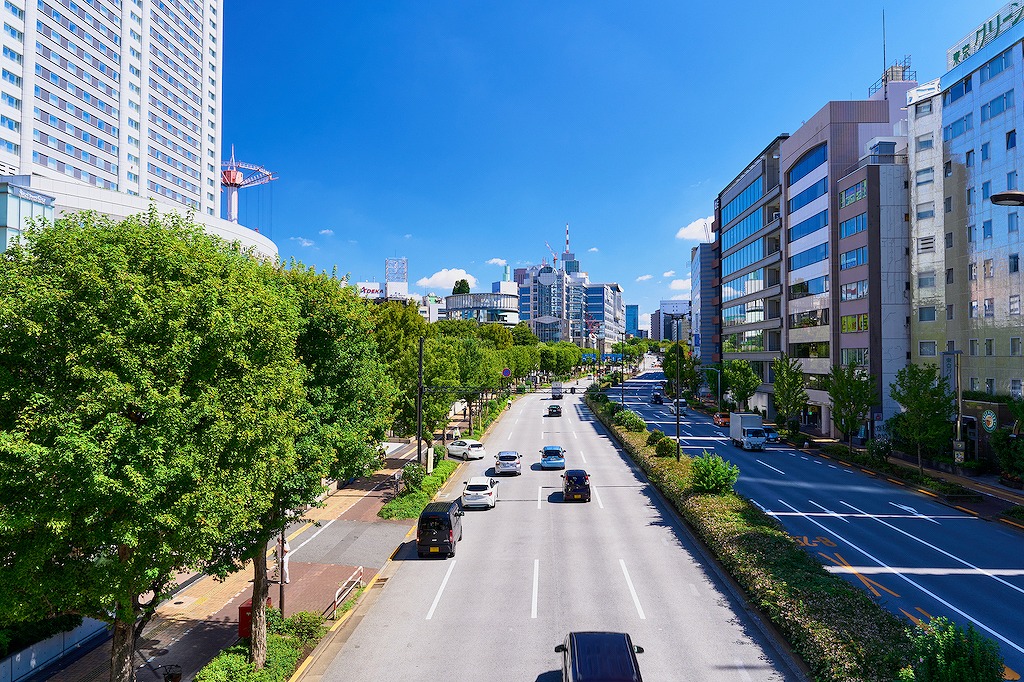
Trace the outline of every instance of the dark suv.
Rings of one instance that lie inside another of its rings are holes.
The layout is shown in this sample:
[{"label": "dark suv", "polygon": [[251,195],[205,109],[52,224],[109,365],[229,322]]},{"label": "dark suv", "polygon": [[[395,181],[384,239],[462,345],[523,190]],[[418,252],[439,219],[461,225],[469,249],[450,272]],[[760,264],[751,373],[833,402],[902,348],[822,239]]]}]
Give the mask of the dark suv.
[{"label": "dark suv", "polygon": [[563,673],[562,678],[564,682],[643,682],[635,654],[644,652],[641,647],[633,645],[630,637],[627,633],[605,632],[570,632],[564,643],[555,647],[555,652],[563,654]]},{"label": "dark suv", "polygon": [[579,469],[567,470],[563,477],[563,500],[565,501],[577,499],[586,502],[591,502],[591,493],[590,476],[585,470]]},{"label": "dark suv", "polygon": [[663,396],[659,393],[653,393],[651,399],[651,403],[657,405],[663,404]]},{"label": "dark suv", "polygon": [[430,502],[424,509],[419,518],[417,526],[417,552],[420,558],[430,555],[454,557],[456,553],[456,543],[462,539],[462,518],[464,514],[456,500],[447,502]]}]

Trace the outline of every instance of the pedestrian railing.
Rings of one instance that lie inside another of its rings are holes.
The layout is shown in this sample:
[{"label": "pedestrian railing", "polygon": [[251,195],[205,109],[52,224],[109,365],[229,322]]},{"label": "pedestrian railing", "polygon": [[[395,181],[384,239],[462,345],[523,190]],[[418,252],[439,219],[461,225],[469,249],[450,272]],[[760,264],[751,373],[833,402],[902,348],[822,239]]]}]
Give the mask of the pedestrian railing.
[{"label": "pedestrian railing", "polygon": [[363,567],[359,566],[345,582],[343,582],[336,592],[331,617],[332,620],[336,619],[336,615],[339,608],[357,588],[363,587]]}]

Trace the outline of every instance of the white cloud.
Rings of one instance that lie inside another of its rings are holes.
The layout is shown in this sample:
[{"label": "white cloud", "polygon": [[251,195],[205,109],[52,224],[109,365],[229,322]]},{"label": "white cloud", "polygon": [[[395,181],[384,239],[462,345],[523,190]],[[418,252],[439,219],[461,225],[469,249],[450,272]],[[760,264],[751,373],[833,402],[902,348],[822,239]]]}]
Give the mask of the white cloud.
[{"label": "white cloud", "polygon": [[497,258],[491,258],[485,262],[490,265],[504,266],[507,265],[507,261],[505,259]]},{"label": "white cloud", "polygon": [[639,319],[638,326],[644,329],[650,330],[651,320],[651,313],[643,313],[639,315]]},{"label": "white cloud", "polygon": [[314,241],[310,240],[300,237],[290,237],[289,240],[298,242],[300,246],[305,247],[310,247],[314,246]]},{"label": "white cloud", "polygon": [[670,300],[690,300],[690,295],[688,294],[679,294],[672,296]]},{"label": "white cloud", "polygon": [[669,278],[674,276],[675,275],[675,271],[674,270],[670,270],[665,272],[664,272],[662,276],[666,278]]},{"label": "white cloud", "polygon": [[691,278],[687,278],[685,279],[674,279],[670,284],[670,289],[674,291],[684,291],[689,292],[691,289]]},{"label": "white cloud", "polygon": [[713,233],[715,228],[714,223],[714,215],[705,218],[701,218],[694,221],[688,225],[679,229],[676,234],[676,238],[701,242],[709,242],[708,233]]},{"label": "white cloud", "polygon": [[460,268],[449,269],[445,268],[428,277],[417,280],[416,284],[420,287],[440,290],[445,289],[451,290],[459,279],[466,279],[472,289],[477,285],[477,279]]},{"label": "white cloud", "polygon": [[327,236],[331,236],[334,234],[333,230],[328,229],[324,229],[319,231],[320,236],[321,235]]},{"label": "white cloud", "polygon": [[595,253],[599,251],[600,250],[596,247],[590,247],[592,248],[588,249],[588,252],[593,253]]},{"label": "white cloud", "polygon": [[412,234],[407,233],[407,234],[404,235],[404,239],[406,239],[407,240],[412,238]]},{"label": "white cloud", "polygon": [[636,278],[637,283],[638,282],[647,281],[653,278],[653,276],[649,274],[645,274]]}]

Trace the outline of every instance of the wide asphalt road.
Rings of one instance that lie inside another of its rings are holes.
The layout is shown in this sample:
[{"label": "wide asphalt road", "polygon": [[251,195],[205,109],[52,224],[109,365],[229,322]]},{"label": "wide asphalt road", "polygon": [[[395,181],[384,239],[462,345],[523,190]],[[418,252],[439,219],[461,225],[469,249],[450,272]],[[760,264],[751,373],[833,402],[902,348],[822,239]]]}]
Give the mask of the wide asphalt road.
[{"label": "wide asphalt road", "polygon": [[[455,559],[417,559],[413,538],[394,556],[398,566],[326,671],[326,679],[379,680],[560,680],[561,656],[553,651],[570,630],[626,631],[646,651],[638,657],[645,677],[651,680],[798,680],[790,659],[778,653],[755,619],[702,561],[686,532],[634,466],[614,446],[603,429],[582,406],[580,393],[561,399],[564,417],[544,417],[551,400],[544,393],[519,398],[487,437],[488,459],[465,464],[442,495],[455,499],[470,476],[492,473],[493,457],[499,450],[516,450],[524,455],[523,476],[501,478],[496,509],[465,512],[464,535]],[[539,470],[539,449],[547,443],[566,447],[568,468],[584,468],[592,475],[593,499],[590,503],[562,502],[560,471]]]},{"label": "wide asphalt road", "polygon": [[[715,427],[704,413],[689,411],[681,418],[680,441],[686,454],[695,455],[707,448],[739,466],[741,473],[735,489],[781,521],[794,538],[829,569],[861,587],[891,611],[914,622],[941,615],[965,627],[969,624],[998,643],[1009,670],[1006,679],[1017,679],[1024,668],[1024,624],[1019,607],[1024,603],[1024,536],[997,523],[989,522],[942,504],[928,496],[830,460],[812,456],[785,446],[769,445],[764,452],[746,452],[730,444],[727,428]],[[671,405],[650,405],[650,396],[665,381],[662,372],[652,370],[625,384],[626,406],[640,413],[650,425],[674,437],[676,425]],[[618,402],[620,391],[613,389],[608,394]]]}]

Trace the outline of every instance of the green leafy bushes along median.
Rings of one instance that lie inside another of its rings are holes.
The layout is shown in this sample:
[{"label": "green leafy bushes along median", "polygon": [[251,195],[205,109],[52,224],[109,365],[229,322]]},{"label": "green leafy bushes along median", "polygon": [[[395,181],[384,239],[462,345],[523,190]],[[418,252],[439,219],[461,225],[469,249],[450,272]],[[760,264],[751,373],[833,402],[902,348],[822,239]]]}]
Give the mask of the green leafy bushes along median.
[{"label": "green leafy bushes along median", "polygon": [[456,469],[458,464],[451,460],[442,459],[438,461],[432,473],[423,477],[418,488],[408,488],[404,493],[386,503],[377,515],[383,518],[387,519],[396,518],[417,518],[424,508]]},{"label": "green leafy bushes along median", "polygon": [[[614,426],[606,406],[589,400],[588,405],[674,507],[746,593],[749,600],[770,618],[811,670],[815,678],[824,682],[891,681],[899,679],[901,669],[911,664],[915,643],[902,621],[841,577],[828,573],[818,561],[798,545],[781,524],[725,485],[729,475],[717,486],[730,492],[704,494],[696,489],[701,475],[712,481],[723,479],[722,466],[709,460],[702,462],[689,458],[658,457],[647,442],[647,434],[633,433]],[[716,470],[714,477],[698,473],[702,467]]]},{"label": "green leafy bushes along median", "polygon": [[268,630],[266,664],[262,670],[254,670],[249,660],[249,640],[242,640],[223,651],[200,671],[195,678],[195,682],[283,682],[289,679],[294,672],[301,657],[311,651],[325,634],[324,617],[314,612],[299,612],[285,620],[278,609],[268,608],[267,613]]}]

